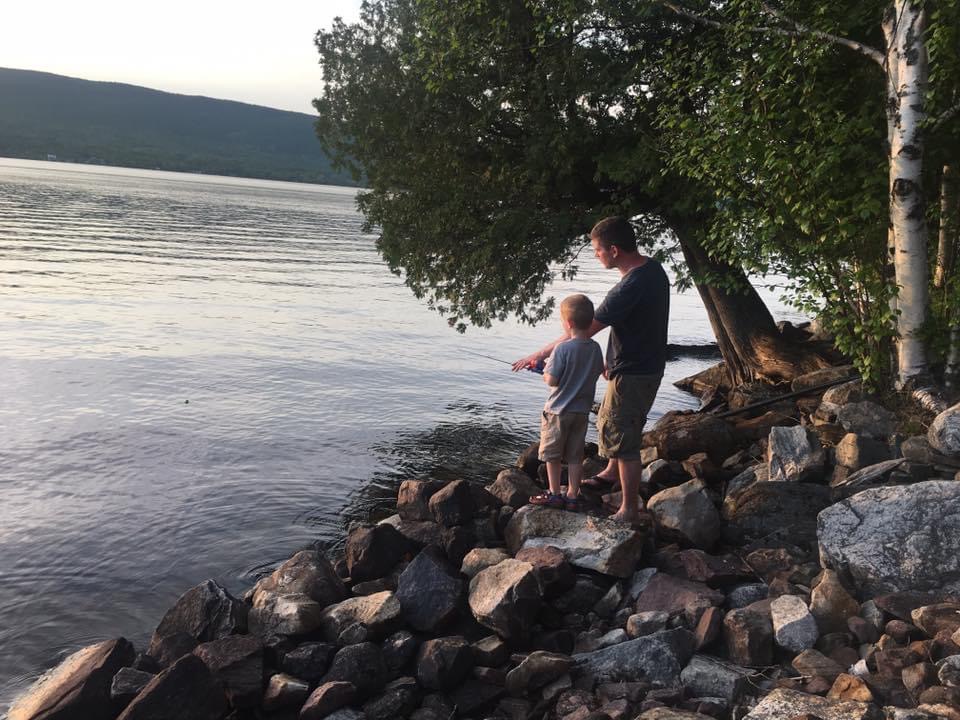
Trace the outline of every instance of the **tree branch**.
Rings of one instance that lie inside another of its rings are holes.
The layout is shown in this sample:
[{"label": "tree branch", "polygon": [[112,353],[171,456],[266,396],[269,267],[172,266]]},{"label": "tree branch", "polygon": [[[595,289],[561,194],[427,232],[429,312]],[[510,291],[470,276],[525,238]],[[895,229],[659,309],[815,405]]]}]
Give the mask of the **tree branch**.
[{"label": "tree branch", "polygon": [[[789,37],[798,37],[811,36],[850,48],[876,62],[882,67],[885,67],[885,55],[878,50],[862,43],[811,28],[801,24],[789,18],[780,12],[763,3],[763,11],[776,19],[791,24],[790,28],[771,26],[751,26],[746,28],[749,32],[761,34],[773,34]],[[669,9],[680,16],[706,26],[718,29],[728,29],[734,27],[730,24],[711,19],[668,0],[655,0],[661,5]]]},{"label": "tree branch", "polygon": [[929,131],[934,131],[938,129],[946,122],[958,114],[960,114],[960,102],[947,109],[937,117],[933,119],[928,128]]}]

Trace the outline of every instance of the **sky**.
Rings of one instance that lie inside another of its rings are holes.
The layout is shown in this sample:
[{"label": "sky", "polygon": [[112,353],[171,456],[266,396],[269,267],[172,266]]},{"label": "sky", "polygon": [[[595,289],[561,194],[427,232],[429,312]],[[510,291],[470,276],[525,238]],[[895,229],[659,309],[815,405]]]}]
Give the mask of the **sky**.
[{"label": "sky", "polygon": [[0,67],[43,71],[85,79],[123,82],[178,93],[204,95],[313,114],[311,100],[321,92],[322,76],[312,39],[319,28],[329,28],[334,16],[356,20],[361,0],[167,0],[163,4],[128,0],[3,0],[0,15]]}]

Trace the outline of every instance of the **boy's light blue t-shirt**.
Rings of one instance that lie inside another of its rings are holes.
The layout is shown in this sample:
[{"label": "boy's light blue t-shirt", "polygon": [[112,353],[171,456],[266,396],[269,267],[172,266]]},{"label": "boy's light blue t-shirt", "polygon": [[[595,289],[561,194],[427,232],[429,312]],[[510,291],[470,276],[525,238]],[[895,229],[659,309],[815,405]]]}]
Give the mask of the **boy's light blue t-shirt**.
[{"label": "boy's light blue t-shirt", "polygon": [[566,412],[589,413],[594,401],[597,379],[603,372],[603,358],[600,346],[593,339],[570,339],[557,345],[548,359],[544,371],[558,380],[545,404],[544,411],[556,414]]}]

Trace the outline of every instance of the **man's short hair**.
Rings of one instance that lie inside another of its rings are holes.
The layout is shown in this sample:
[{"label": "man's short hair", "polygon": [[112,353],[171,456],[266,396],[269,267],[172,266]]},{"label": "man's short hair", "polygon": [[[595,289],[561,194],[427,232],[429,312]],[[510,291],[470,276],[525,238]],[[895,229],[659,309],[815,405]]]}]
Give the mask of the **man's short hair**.
[{"label": "man's short hair", "polygon": [[612,245],[627,252],[635,252],[637,248],[636,234],[633,227],[628,220],[620,216],[612,216],[599,221],[591,230],[590,236],[608,246]]},{"label": "man's short hair", "polygon": [[594,318],[594,308],[593,304],[589,298],[582,294],[575,294],[567,297],[562,301],[560,308],[561,316],[573,327],[579,330],[588,330],[592,323]]}]

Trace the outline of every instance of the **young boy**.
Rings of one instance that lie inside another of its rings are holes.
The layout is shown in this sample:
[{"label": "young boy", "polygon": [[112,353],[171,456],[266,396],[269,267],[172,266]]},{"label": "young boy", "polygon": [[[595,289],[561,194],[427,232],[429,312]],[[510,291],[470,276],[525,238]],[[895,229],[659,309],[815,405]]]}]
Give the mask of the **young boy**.
[{"label": "young boy", "polygon": [[[584,445],[589,414],[594,398],[596,382],[605,367],[601,349],[588,332],[594,320],[594,306],[586,295],[578,294],[563,299],[560,308],[561,323],[569,338],[554,347],[544,369],[544,380],[552,389],[542,413],[539,458],[546,462],[550,492],[529,498],[531,504],[577,510],[579,497]],[[568,488],[566,498],[561,493],[561,462],[568,464]]]}]

